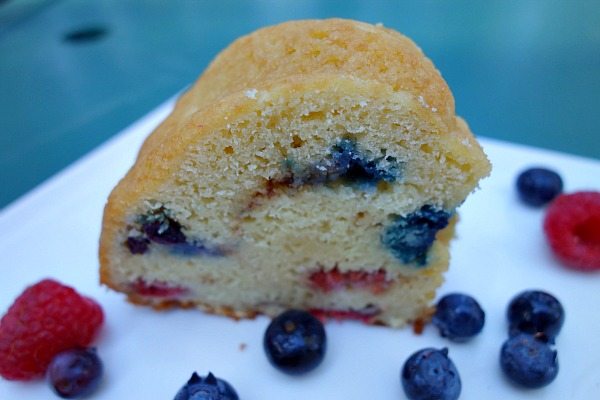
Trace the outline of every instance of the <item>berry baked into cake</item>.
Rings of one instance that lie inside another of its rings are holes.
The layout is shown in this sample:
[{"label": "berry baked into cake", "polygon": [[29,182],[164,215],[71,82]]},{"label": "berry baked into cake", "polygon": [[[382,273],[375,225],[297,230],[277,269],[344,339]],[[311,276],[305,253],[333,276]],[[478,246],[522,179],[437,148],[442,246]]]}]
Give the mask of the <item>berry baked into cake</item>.
[{"label": "berry baked into cake", "polygon": [[259,30],[236,41],[220,53],[191,89],[180,98],[170,116],[146,139],[135,164],[111,194],[105,209],[100,247],[101,282],[127,295],[130,301],[160,308],[177,305],[240,318],[264,314],[273,316],[288,308],[305,309],[325,317],[354,318],[370,323],[398,326],[425,316],[449,262],[448,246],[453,234],[457,208],[490,170],[489,162],[464,121],[455,115],[453,95],[437,70],[413,42],[391,29],[348,20],[294,21]]}]

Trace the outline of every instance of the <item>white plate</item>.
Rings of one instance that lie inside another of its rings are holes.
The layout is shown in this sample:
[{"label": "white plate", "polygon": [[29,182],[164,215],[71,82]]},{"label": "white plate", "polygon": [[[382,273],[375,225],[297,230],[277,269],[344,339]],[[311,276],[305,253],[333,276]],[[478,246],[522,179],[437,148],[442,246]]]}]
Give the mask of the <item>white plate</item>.
[{"label": "white plate", "polygon": [[[262,349],[262,336],[268,322],[266,318],[239,322],[190,310],[159,312],[127,303],[121,295],[98,285],[97,246],[103,205],[109,192],[131,164],[144,137],[167,115],[174,103],[170,100],[114,139],[0,213],[0,251],[3,288],[0,292],[0,312],[4,312],[24,287],[46,277],[53,277],[97,299],[105,309],[106,323],[96,346],[105,364],[105,380],[93,399],[171,399],[194,370],[203,375],[210,371],[231,382],[243,400],[296,399],[404,399],[399,380],[400,367],[410,354],[423,347],[448,347],[463,382],[462,399],[595,399],[600,391],[600,275],[576,273],[563,268],[554,260],[545,243],[541,227],[543,211],[522,206],[516,199],[513,181],[520,170],[533,164],[551,166],[562,174],[568,191],[599,188],[600,165],[597,161],[482,139],[482,143],[494,166],[493,174],[463,206],[457,236],[452,245],[453,256],[446,282],[439,292],[462,291],[475,296],[485,309],[487,321],[482,334],[466,344],[455,344],[442,339],[430,325],[420,337],[410,331],[366,326],[353,322],[327,323],[328,349],[325,360],[318,369],[303,377],[287,377],[269,365]],[[540,288],[555,294],[562,302],[566,311],[566,322],[557,341],[560,369],[557,379],[548,387],[537,390],[525,390],[514,387],[502,376],[498,361],[499,349],[506,336],[505,308],[512,296],[525,288]],[[5,381],[0,378],[0,399],[45,399],[54,397],[45,382],[23,383]]]}]

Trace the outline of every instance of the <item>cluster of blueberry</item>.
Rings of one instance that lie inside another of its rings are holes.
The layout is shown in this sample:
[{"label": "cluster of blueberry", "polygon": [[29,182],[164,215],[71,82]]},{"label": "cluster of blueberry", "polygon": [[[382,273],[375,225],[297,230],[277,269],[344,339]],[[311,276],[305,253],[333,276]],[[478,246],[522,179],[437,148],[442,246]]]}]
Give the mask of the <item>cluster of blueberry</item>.
[{"label": "cluster of blueberry", "polygon": [[500,360],[502,369],[510,380],[520,385],[530,388],[537,388],[545,386],[554,380],[558,373],[558,367],[557,352],[551,348],[564,322],[564,310],[559,301],[553,296],[545,292],[536,290],[522,292],[510,302],[507,315],[509,323],[509,339],[502,345]]},{"label": "cluster of blueberry", "polygon": [[[539,291],[526,291],[515,297],[508,306],[508,315],[510,339],[505,342],[500,352],[500,365],[507,376],[515,383],[531,388],[545,386],[555,378],[558,372],[556,353],[550,347],[564,322],[564,311],[557,299],[547,293]],[[283,372],[292,375],[303,374],[315,369],[323,361],[327,346],[326,332],[321,321],[306,311],[288,310],[272,320],[264,335],[263,344],[267,357],[271,364]],[[411,355],[401,368],[400,381],[408,398],[412,400],[438,399],[449,400],[458,399],[462,388],[459,372],[448,354],[448,349],[424,348]],[[466,342],[481,332],[485,322],[485,313],[475,299],[465,294],[453,293],[443,297],[438,301],[432,321],[443,337],[455,342]],[[200,378],[195,374],[180,390],[174,400],[192,400],[195,393],[205,393],[205,400],[238,400],[236,392],[228,383],[209,374],[207,378]]]},{"label": "cluster of blueberry", "polygon": [[[458,371],[452,360],[448,356],[448,349],[425,348],[414,353],[406,361],[401,372],[401,380],[403,388],[408,398],[412,400],[433,399],[453,400],[458,398],[462,389],[462,385]],[[453,293],[442,297],[438,302],[431,322],[438,328],[441,336],[455,342],[465,342],[480,333],[485,323],[485,314],[477,301],[470,296],[459,293]]]},{"label": "cluster of blueberry", "polygon": [[[514,298],[508,306],[509,338],[503,345],[500,354],[500,365],[507,377],[513,382],[524,387],[535,388],[543,387],[553,381],[559,371],[556,353],[550,346],[562,326],[564,319],[564,311],[559,301],[551,295],[542,291],[532,290],[521,293]],[[413,354],[404,364],[401,377],[403,387],[408,398],[412,400],[437,399],[454,400],[459,397],[461,390],[461,381],[457,368],[449,357],[447,349],[425,348]],[[481,332],[485,321],[485,314],[475,299],[467,295],[456,293],[442,297],[438,302],[432,322],[438,328],[441,335],[455,342],[464,342]]]}]

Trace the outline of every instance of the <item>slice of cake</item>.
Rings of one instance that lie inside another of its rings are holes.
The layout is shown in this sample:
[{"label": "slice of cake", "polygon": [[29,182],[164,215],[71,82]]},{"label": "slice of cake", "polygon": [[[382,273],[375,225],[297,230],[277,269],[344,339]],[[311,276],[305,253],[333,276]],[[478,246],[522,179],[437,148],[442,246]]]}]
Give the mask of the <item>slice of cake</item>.
[{"label": "slice of cake", "polygon": [[130,301],[157,307],[180,305],[235,317],[251,317],[261,313],[273,315],[287,308],[307,309],[324,316],[356,318],[366,322],[398,326],[425,316],[449,262],[448,248],[458,207],[491,167],[464,121],[456,116],[451,92],[437,70],[413,42],[393,30],[352,20],[292,21],[241,37],[217,57],[192,88],[181,97],[171,115],[147,138],[133,167],[110,195],[105,211],[100,247],[101,282],[127,295]]}]

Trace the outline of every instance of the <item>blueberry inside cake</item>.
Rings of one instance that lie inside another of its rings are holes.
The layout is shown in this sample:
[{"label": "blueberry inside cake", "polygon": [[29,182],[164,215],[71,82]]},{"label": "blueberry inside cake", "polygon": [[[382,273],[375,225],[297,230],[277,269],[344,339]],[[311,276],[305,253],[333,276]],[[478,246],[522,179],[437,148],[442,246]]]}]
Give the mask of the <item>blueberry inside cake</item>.
[{"label": "blueberry inside cake", "polygon": [[106,205],[100,247],[101,279],[104,284],[127,295],[130,301],[159,308],[175,306],[193,307],[237,318],[276,314],[287,308],[305,309],[323,317],[350,318],[397,327],[425,316],[450,260],[448,249],[459,207],[490,169],[489,162],[464,121],[455,115],[453,95],[435,67],[409,39],[390,29],[353,21],[336,19],[316,21],[297,21],[266,28],[239,39],[219,54],[191,89],[181,97],[170,116],[147,138],[133,167],[113,191]]}]

